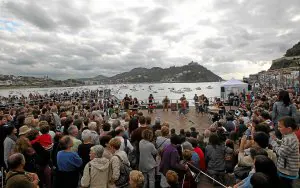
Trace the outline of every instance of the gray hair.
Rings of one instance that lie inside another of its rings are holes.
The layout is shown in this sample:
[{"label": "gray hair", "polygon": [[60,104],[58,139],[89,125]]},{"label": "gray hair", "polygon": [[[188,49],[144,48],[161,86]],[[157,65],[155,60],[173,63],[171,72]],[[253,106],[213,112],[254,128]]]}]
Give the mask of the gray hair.
[{"label": "gray hair", "polygon": [[92,138],[91,133],[91,131],[87,129],[83,131],[81,135],[82,140],[85,141],[86,141]]},{"label": "gray hair", "polygon": [[23,154],[19,153],[17,153],[10,155],[8,158],[7,163],[10,169],[15,169],[17,168],[22,164],[26,165],[25,164],[25,158]]},{"label": "gray hair", "polygon": [[112,126],[113,130],[114,130],[121,125],[121,122],[118,120],[114,120],[112,124]]},{"label": "gray hair", "polygon": [[90,150],[95,153],[96,157],[97,158],[101,158],[103,155],[104,151],[104,147],[100,145],[96,145],[92,147],[91,148]]},{"label": "gray hair", "polygon": [[117,114],[115,113],[114,112],[111,116],[112,119],[117,119]]},{"label": "gray hair", "polygon": [[193,150],[194,149],[191,143],[187,141],[185,141],[182,145],[183,151],[184,149]]},{"label": "gray hair", "polygon": [[126,114],[124,113],[123,114],[122,112],[121,117],[123,120],[126,118]]},{"label": "gray hair", "polygon": [[88,129],[95,131],[97,130],[97,123],[95,122],[90,122],[88,125]]},{"label": "gray hair", "polygon": [[79,129],[75,126],[73,125],[68,128],[68,133],[69,135],[73,135],[74,134],[74,130],[78,129],[77,130]]}]

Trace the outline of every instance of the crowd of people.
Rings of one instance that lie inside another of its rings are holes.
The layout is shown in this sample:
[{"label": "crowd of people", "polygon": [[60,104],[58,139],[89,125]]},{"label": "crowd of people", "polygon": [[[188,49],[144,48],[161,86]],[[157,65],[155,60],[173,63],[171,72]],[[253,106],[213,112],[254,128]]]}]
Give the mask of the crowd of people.
[{"label": "crowd of people", "polygon": [[[65,188],[86,187],[104,188],[111,187],[150,188],[160,187],[167,188],[193,188],[198,186],[204,173],[214,179],[211,183],[219,182],[223,185],[235,187],[291,187],[295,180],[299,178],[299,148],[300,132],[298,128],[300,113],[300,98],[290,90],[273,91],[264,89],[261,93],[251,94],[250,98],[245,98],[242,102],[244,107],[234,111],[221,111],[222,115],[214,119],[214,123],[202,133],[197,132],[198,126],[190,127],[190,130],[176,130],[167,122],[161,122],[159,118],[154,119],[140,111],[136,113],[130,113],[129,103],[133,105],[136,100],[126,96],[123,101],[125,106],[124,111],[115,110],[113,101],[107,100],[109,104],[105,105],[103,100],[95,100],[85,104],[79,100],[68,102],[46,101],[37,105],[31,104],[26,104],[22,107],[11,107],[0,110],[0,115],[1,161],[1,166],[5,168],[6,173],[2,174],[5,179],[5,183],[7,188],[20,187],[61,187]],[[204,97],[200,97],[201,105],[204,112],[208,105]]]}]

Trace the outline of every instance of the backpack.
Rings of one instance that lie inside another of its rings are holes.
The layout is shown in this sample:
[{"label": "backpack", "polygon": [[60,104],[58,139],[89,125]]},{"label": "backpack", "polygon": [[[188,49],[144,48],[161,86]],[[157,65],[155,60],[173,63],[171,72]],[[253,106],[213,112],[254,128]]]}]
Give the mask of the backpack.
[{"label": "backpack", "polygon": [[116,155],[114,155],[118,157],[121,163],[120,164],[120,175],[118,180],[116,182],[115,180],[115,185],[120,188],[125,187],[129,185],[129,175],[131,170],[132,170],[130,166],[123,161],[120,156]]},{"label": "backpack", "polygon": [[128,140],[129,139],[124,139],[124,143],[125,147],[124,150],[126,153],[128,157],[128,159],[130,163],[130,167],[133,168],[137,167],[137,159],[136,161],[137,157],[135,148],[133,151],[130,151],[130,150],[127,144]]}]

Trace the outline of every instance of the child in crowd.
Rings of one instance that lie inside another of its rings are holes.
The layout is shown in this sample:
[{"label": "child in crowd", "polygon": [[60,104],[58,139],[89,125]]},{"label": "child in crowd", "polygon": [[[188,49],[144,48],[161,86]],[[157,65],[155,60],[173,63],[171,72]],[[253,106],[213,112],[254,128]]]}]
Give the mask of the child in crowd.
[{"label": "child in crowd", "polygon": [[45,121],[41,121],[39,127],[40,125],[40,131],[42,135],[39,135],[35,140],[31,141],[31,144],[33,144],[37,142],[41,144],[42,147],[46,150],[51,150],[53,146],[51,135],[49,133],[50,128],[47,122]]},{"label": "child in crowd", "polygon": [[291,117],[287,116],[286,117],[282,117],[278,122],[278,128],[280,132],[283,136],[282,140],[277,139],[274,135],[271,144],[273,146],[273,150],[277,153],[278,160],[277,161],[277,166],[278,174],[282,183],[286,187],[291,188],[294,180],[298,178],[299,164],[299,142],[295,133],[297,126],[295,119]]},{"label": "child in crowd", "polygon": [[197,132],[195,127],[192,127],[190,128],[191,132],[191,137],[196,138],[197,138],[197,137],[199,133]]}]

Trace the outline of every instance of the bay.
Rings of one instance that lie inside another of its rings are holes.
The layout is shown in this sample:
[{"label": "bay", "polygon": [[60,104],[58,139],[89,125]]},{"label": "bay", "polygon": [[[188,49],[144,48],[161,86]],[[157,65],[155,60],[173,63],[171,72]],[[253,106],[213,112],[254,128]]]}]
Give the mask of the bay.
[{"label": "bay", "polygon": [[[120,99],[123,99],[126,93],[130,96],[138,98],[138,100],[143,101],[147,101],[149,94],[153,95],[155,100],[161,102],[165,96],[168,96],[172,103],[179,99],[184,94],[188,101],[193,101],[194,94],[201,95],[203,94],[207,97],[212,101],[214,97],[220,97],[220,86],[223,82],[202,82],[200,83],[152,83],[130,84],[123,84],[101,85],[97,85],[74,87],[62,87],[40,88],[31,88],[9,89],[0,89],[0,96],[8,97],[10,95],[15,95],[19,96],[21,95],[28,96],[29,93],[36,94],[38,93],[42,95],[46,93],[50,94],[54,92],[58,93],[69,92],[76,92],[100,89],[111,89],[113,95]],[[178,93],[172,92],[169,90],[173,89],[176,91],[184,89],[183,88],[187,89],[182,93]],[[197,90],[196,88],[201,88],[201,90]],[[211,85],[210,89],[206,88]]]}]

